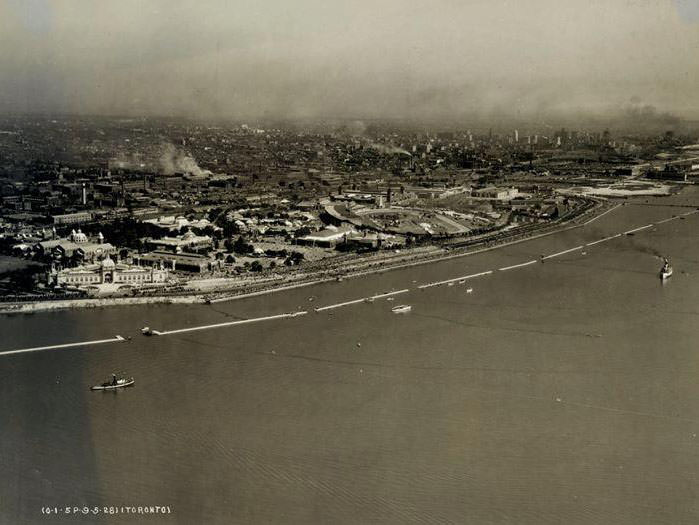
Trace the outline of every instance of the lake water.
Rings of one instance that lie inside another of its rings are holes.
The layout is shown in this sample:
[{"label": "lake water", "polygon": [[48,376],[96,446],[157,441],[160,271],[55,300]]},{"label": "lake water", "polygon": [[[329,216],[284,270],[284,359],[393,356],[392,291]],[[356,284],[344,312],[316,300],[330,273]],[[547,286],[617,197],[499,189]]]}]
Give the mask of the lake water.
[{"label": "lake water", "polygon": [[[0,350],[131,335],[132,342],[0,356],[0,522],[245,523],[698,523],[699,515],[699,215],[692,215],[577,251],[511,271],[496,270],[690,211],[665,204],[699,205],[699,192],[691,189],[675,197],[632,201],[585,227],[488,252],[429,265],[215,305],[148,305],[0,317]],[[311,308],[404,287],[412,290],[390,302],[383,299],[290,319],[148,338],[139,334],[142,325],[165,330]],[[42,507],[168,506],[172,513],[165,516],[43,516]],[[88,386],[104,380],[114,370],[136,377],[136,387],[117,392],[90,392]],[[418,284],[494,269],[495,273],[460,284],[417,290]],[[671,256],[676,274],[664,286],[657,277],[660,264],[655,251]],[[412,313],[397,316],[390,311],[396,304],[411,304]]]}]

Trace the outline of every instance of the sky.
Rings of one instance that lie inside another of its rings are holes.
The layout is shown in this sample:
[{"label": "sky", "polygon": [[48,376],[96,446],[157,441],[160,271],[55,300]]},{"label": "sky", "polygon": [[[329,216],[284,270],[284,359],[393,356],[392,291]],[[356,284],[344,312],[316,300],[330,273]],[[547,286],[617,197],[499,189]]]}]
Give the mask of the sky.
[{"label": "sky", "polygon": [[0,112],[181,116],[238,118],[259,117],[288,118],[456,118],[464,115],[542,118],[553,115],[633,113],[699,118],[699,0],[127,0],[105,2],[92,0],[0,0]]}]

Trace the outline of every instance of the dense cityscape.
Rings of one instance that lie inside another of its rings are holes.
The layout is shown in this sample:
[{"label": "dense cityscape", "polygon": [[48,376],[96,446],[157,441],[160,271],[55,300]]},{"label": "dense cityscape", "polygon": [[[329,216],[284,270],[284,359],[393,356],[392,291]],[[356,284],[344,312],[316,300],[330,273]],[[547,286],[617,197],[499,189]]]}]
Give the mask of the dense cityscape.
[{"label": "dense cityscape", "polygon": [[357,121],[267,126],[231,123],[208,124],[176,119],[5,117],[0,123],[1,240],[3,301],[15,303],[78,298],[190,295],[201,301],[317,279],[340,278],[362,271],[401,265],[416,259],[435,259],[446,253],[525,237],[606,208],[610,199],[639,195],[668,195],[699,177],[699,153],[696,131],[635,134],[561,129],[546,132],[509,130],[417,131],[406,126]]}]

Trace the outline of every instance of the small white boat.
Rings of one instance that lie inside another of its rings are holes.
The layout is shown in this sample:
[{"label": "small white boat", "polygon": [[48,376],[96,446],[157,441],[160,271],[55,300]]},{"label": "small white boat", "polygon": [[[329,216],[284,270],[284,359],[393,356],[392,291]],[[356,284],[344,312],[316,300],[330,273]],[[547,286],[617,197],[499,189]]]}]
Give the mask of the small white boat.
[{"label": "small white boat", "polygon": [[131,378],[122,378],[115,381],[117,382],[112,381],[103,383],[100,385],[91,386],[91,390],[113,390],[127,387],[131,386],[136,382],[132,376]]},{"label": "small white boat", "polygon": [[412,307],[411,305],[400,305],[393,307],[391,311],[394,313],[407,313],[411,311]]},{"label": "small white boat", "polygon": [[389,301],[393,301],[396,299],[393,297],[389,297],[385,300]]},{"label": "small white boat", "polygon": [[364,302],[369,303],[373,303],[375,299],[374,297],[368,297],[364,299]]},{"label": "small white boat", "polygon": [[448,285],[449,287],[454,286],[455,283],[453,282],[449,282]]},{"label": "small white boat", "polygon": [[466,293],[471,294],[473,292],[473,288],[470,287],[466,289]]}]

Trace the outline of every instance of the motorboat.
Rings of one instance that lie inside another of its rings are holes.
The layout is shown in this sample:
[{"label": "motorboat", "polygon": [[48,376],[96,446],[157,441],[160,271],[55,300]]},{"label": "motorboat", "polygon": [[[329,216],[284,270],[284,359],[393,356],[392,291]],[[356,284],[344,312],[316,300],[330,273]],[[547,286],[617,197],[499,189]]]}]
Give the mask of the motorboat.
[{"label": "motorboat", "polygon": [[135,381],[133,377],[129,378],[122,378],[116,379],[116,376],[113,376],[113,380],[108,382],[103,383],[100,385],[91,386],[91,390],[114,390],[128,387],[134,385]]},{"label": "motorboat", "polygon": [[394,307],[390,310],[394,313],[407,313],[411,311],[413,306],[409,305],[399,305]]},{"label": "motorboat", "polygon": [[466,293],[469,294],[471,294],[473,292],[473,288],[470,287],[466,289]]},{"label": "motorboat", "polygon": [[146,336],[150,336],[153,335],[153,331],[150,327],[146,326],[141,329],[141,333]]}]

